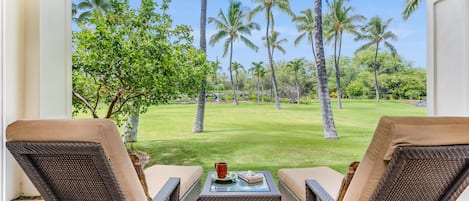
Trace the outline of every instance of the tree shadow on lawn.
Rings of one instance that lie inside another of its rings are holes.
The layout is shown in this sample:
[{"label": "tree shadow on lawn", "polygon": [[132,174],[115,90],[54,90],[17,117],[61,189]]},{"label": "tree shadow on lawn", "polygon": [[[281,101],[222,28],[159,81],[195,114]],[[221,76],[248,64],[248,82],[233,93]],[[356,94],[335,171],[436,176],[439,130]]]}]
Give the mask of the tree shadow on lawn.
[{"label": "tree shadow on lawn", "polygon": [[202,132],[197,134],[197,135],[201,135],[215,133],[232,133],[234,132],[245,131],[249,129],[221,129],[219,130],[205,130]]}]

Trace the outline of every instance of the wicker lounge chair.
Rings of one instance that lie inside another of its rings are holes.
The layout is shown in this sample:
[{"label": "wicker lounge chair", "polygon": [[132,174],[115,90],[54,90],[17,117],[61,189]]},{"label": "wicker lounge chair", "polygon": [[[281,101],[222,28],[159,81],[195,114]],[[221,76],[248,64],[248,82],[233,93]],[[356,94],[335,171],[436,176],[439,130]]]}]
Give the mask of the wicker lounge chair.
[{"label": "wicker lounge chair", "polygon": [[382,117],[368,148],[354,175],[349,175],[349,182],[341,174],[327,167],[282,169],[278,171],[280,189],[284,196],[284,200],[321,201],[337,200],[356,201],[379,200],[423,200],[428,201],[435,200],[456,200],[469,184],[469,118],[461,117]]},{"label": "wicker lounge chair", "polygon": [[148,194],[146,194],[144,188],[141,184],[136,172],[116,127],[112,121],[103,119],[90,119],[88,120],[27,120],[17,121],[9,125],[6,132],[7,136],[7,147],[44,198],[45,200],[74,201],[94,200],[98,201],[116,201],[120,200],[133,201],[158,200],[188,200],[192,201],[196,200],[200,191],[200,179],[202,172],[202,168],[198,166],[180,166],[156,165],[148,168],[144,171],[148,186]]}]

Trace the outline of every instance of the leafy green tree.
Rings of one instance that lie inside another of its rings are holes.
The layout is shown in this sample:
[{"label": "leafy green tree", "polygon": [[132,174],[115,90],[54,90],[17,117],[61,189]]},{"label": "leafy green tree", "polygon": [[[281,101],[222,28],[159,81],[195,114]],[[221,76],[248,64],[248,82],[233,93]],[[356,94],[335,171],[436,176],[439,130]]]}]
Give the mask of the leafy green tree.
[{"label": "leafy green tree", "polygon": [[[269,32],[273,35],[275,31],[274,30],[274,16],[272,12],[272,8],[278,8],[282,12],[284,12],[291,16],[295,15],[291,10],[289,0],[252,0],[259,5],[254,8],[248,15],[248,19],[250,20],[257,14],[265,10],[266,24],[265,38],[270,40]],[[278,94],[278,89],[273,62],[272,47],[269,40],[266,40],[267,45],[268,56],[270,67],[272,83],[273,84],[275,99],[275,104],[277,109],[281,109],[280,102]],[[271,25],[272,22],[272,27]]]},{"label": "leafy green tree", "polygon": [[334,64],[335,68],[338,106],[339,109],[342,109],[342,104],[341,100],[342,96],[341,92],[340,67],[340,61],[342,45],[342,40],[344,32],[355,33],[357,27],[355,24],[356,22],[361,21],[365,19],[362,15],[352,14],[353,10],[353,7],[344,5],[344,0],[333,0],[332,3],[330,1],[326,0],[329,8],[329,13],[326,14],[324,18],[325,36],[326,42],[331,42],[333,39],[334,53]]},{"label": "leafy green tree", "polygon": [[305,10],[301,11],[302,16],[296,16],[293,18],[293,22],[297,23],[296,27],[299,34],[295,40],[294,42],[295,46],[298,46],[301,41],[306,37],[307,37],[307,42],[311,44],[311,48],[313,53],[314,60],[315,62],[317,61],[314,44],[314,36],[315,26],[313,12],[310,8]]},{"label": "leafy green tree", "polygon": [[319,98],[321,106],[322,111],[322,115],[324,130],[324,135],[325,139],[334,140],[338,140],[338,136],[333,117],[330,101],[330,97],[328,87],[327,73],[326,69],[323,42],[322,17],[322,0],[314,0],[315,5],[314,8],[315,33],[314,36],[316,44],[316,48],[317,68],[317,74],[319,82]]},{"label": "leafy green tree", "polygon": [[367,41],[367,43],[358,48],[356,52],[362,51],[374,46],[375,50],[374,62],[373,65],[375,82],[375,86],[376,98],[378,103],[380,102],[379,89],[378,78],[377,74],[378,70],[378,65],[377,61],[379,48],[381,43],[383,42],[385,47],[391,51],[392,55],[397,55],[397,52],[395,48],[392,44],[387,41],[390,40],[397,40],[397,36],[392,31],[388,31],[389,26],[392,21],[392,18],[384,21],[378,16],[371,18],[369,22],[365,26],[361,27],[360,33],[357,34],[355,41],[363,40]]},{"label": "leafy green tree", "polygon": [[[93,13],[88,22],[94,26],[83,26],[77,31],[73,32],[72,76],[74,113],[81,112],[90,112],[93,118],[100,118],[99,110],[105,110],[104,118],[111,118],[120,123],[126,115],[138,120],[138,115],[152,105],[164,104],[183,93],[191,96],[196,94],[201,85],[200,81],[206,73],[205,55],[193,47],[189,27],[179,26],[172,28],[170,15],[164,14],[169,2],[164,0],[159,8],[152,0],[142,0],[141,7],[137,10],[130,7],[126,1],[110,0],[112,12],[108,12],[101,16],[97,13]],[[129,133],[126,132],[126,140],[131,141],[136,141],[136,125],[129,125]]]},{"label": "leafy green tree", "polygon": [[250,71],[257,80],[256,82],[257,84],[257,103],[260,104],[262,97],[263,92],[262,88],[263,88],[260,82],[260,79],[264,77],[266,73],[265,69],[263,65],[264,65],[262,61],[258,62],[252,62],[252,66],[253,66],[250,70]]},{"label": "leafy green tree", "polygon": [[[78,22],[83,22],[87,19],[91,18],[93,12],[97,12],[99,16],[104,16],[105,12],[109,12],[112,8],[109,2],[109,0],[81,0],[76,6],[77,9],[82,11],[76,20]],[[77,12],[77,10],[75,10],[75,15]]]},{"label": "leafy green tree", "polygon": [[229,64],[230,79],[232,87],[234,99],[234,104],[239,105],[237,99],[236,90],[235,86],[233,82],[232,69],[233,45],[234,42],[239,39],[248,47],[256,51],[257,52],[258,48],[253,42],[248,39],[245,35],[251,35],[251,30],[259,30],[260,28],[258,24],[253,22],[248,22],[246,25],[243,20],[246,16],[245,12],[241,6],[241,2],[235,1],[230,1],[227,15],[225,15],[221,9],[218,14],[218,18],[211,17],[207,19],[209,23],[214,23],[218,30],[213,36],[212,34],[209,44],[213,46],[218,42],[225,38],[224,45],[223,57],[225,57],[229,49],[230,53]]},{"label": "leafy green tree", "polygon": [[405,0],[405,7],[402,13],[404,20],[407,20],[413,12],[415,12],[419,6],[419,4],[423,1],[421,0]]},{"label": "leafy green tree", "polygon": [[[382,97],[385,97],[389,99],[420,99],[426,96],[426,73],[425,69],[412,66],[412,63],[406,61],[398,55],[393,56],[391,52],[385,51],[378,53],[377,65],[378,67],[378,80],[380,80],[380,86],[379,91]],[[363,87],[364,92],[363,96],[374,97],[373,93],[369,93],[374,91],[374,78],[373,74],[374,58],[375,51],[373,47],[368,48],[370,49],[356,53],[353,59],[354,68],[362,69],[354,79],[356,82],[360,82]]]},{"label": "leafy green tree", "polygon": [[[194,124],[192,131],[193,133],[202,132],[204,127],[204,115],[205,111],[206,93],[206,87],[204,87],[199,91],[197,99],[197,107],[196,116]],[[200,48],[205,54],[206,52],[206,39],[207,11],[207,0],[201,0],[201,7],[200,28]],[[206,79],[205,76],[202,80],[202,83],[206,84]]]}]

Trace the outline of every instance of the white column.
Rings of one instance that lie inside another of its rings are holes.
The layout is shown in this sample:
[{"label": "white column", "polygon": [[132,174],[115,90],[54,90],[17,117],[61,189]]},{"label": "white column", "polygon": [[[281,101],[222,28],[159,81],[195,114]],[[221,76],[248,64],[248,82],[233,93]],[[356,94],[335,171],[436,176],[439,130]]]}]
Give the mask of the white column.
[{"label": "white column", "polygon": [[3,134],[0,137],[0,193],[0,200],[6,200],[5,195],[5,191],[4,187],[6,183],[5,180],[5,161],[6,163],[5,137],[3,133],[5,126],[5,120],[4,122],[5,117],[4,112],[4,97],[5,99],[4,89],[5,83],[4,85],[5,77],[4,60],[3,58],[4,54],[3,36],[4,24],[3,20],[4,10],[3,11],[4,5],[4,1],[2,0],[0,2],[0,115],[0,130]]},{"label": "white column", "polygon": [[[23,116],[24,95],[24,78],[23,74],[24,68],[24,7],[24,0],[1,0],[4,6],[2,14],[4,18],[3,30],[4,44],[3,43],[4,59],[2,64],[4,74],[2,78],[6,79],[1,81],[5,84],[3,94],[3,104],[5,107],[1,114],[5,117],[2,122],[8,123]],[[17,196],[20,191],[20,174],[14,160],[8,152],[5,152],[3,181],[4,185],[2,188],[4,192],[2,200],[10,200],[16,196]],[[4,127],[2,130],[2,138],[5,138]]]},{"label": "white column", "polygon": [[[5,72],[4,101],[5,108],[4,112],[6,125],[18,119],[71,118],[71,94],[72,90],[71,85],[71,0],[3,0],[5,7],[5,23],[4,27],[5,39],[4,50],[5,54],[4,67]],[[34,195],[38,194],[27,178],[21,174],[14,160],[9,153],[6,153],[5,162],[5,174],[1,176],[5,183],[3,200],[11,200],[21,192],[27,195]],[[2,128],[2,138],[5,132]]]},{"label": "white column", "polygon": [[[428,114],[432,116],[469,116],[469,2],[466,0],[427,0],[427,36],[428,52],[427,61],[428,65],[427,88]],[[459,198],[458,201],[469,200],[469,188],[467,188]]]},{"label": "white column", "polygon": [[49,118],[71,118],[72,112],[72,76],[71,67],[72,63],[71,52],[72,47],[71,42],[72,33],[71,5],[71,0],[40,0],[40,26],[39,30],[40,40],[40,95],[39,99],[40,119]]},{"label": "white column", "polygon": [[428,54],[428,87],[427,91],[428,109],[429,115],[433,115],[444,116],[444,115],[469,116],[469,17],[469,2],[466,0],[427,0]]}]

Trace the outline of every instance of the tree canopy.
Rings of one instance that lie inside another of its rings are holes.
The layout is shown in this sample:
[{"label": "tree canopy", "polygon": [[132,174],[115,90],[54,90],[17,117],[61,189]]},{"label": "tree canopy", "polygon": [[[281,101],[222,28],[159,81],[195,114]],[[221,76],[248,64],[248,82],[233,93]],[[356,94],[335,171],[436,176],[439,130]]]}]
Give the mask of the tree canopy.
[{"label": "tree canopy", "polygon": [[[135,108],[144,112],[148,106],[166,103],[172,99],[176,99],[182,93],[190,95],[194,95],[201,86],[202,77],[206,75],[207,67],[204,54],[200,52],[192,45],[193,39],[190,33],[191,29],[186,26],[177,26],[172,28],[170,16],[165,12],[169,2],[165,0],[159,4],[149,0],[142,0],[140,8],[136,9],[131,8],[127,1],[110,0],[111,11],[104,13],[103,18],[99,12],[94,12],[87,21],[87,25],[79,24],[80,30],[73,32],[73,64],[72,68],[73,76],[73,100],[74,112],[90,112],[94,118],[102,117],[115,119],[118,123],[125,114],[134,112]],[[105,115],[101,115],[100,110],[104,110]],[[131,105],[140,105],[137,108]]]}]

